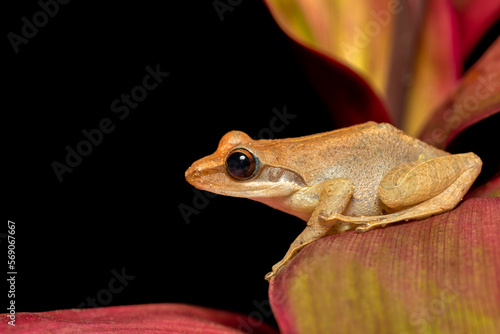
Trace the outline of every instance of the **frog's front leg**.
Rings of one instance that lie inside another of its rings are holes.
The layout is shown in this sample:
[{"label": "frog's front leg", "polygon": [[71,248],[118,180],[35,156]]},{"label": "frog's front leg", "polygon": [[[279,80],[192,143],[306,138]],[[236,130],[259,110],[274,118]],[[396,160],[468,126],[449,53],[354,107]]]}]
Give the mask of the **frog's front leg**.
[{"label": "frog's front leg", "polygon": [[272,271],[265,276],[266,280],[270,280],[285,265],[304,247],[308,244],[331,233],[330,231],[337,221],[330,218],[335,214],[343,212],[349,202],[354,191],[354,186],[352,182],[345,178],[338,178],[326,181],[310,188],[309,192],[304,192],[303,196],[310,196],[319,191],[318,203],[311,216],[304,231],[300,234],[292,244],[283,259],[272,267]]},{"label": "frog's front leg", "polygon": [[403,164],[394,168],[384,175],[378,191],[379,197],[384,204],[397,211],[387,215],[367,217],[349,217],[338,214],[335,218],[339,220],[361,225],[355,231],[364,232],[377,226],[384,226],[389,223],[413,219],[422,219],[451,210],[457,205],[466,193],[480,172],[482,163],[479,157],[473,153],[443,156],[425,161],[420,161]]}]

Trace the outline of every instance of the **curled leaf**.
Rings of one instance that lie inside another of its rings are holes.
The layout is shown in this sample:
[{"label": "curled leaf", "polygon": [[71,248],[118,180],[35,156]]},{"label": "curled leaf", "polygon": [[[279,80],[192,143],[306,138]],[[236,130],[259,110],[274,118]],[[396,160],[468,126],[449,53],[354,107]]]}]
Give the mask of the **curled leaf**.
[{"label": "curled leaf", "polygon": [[432,333],[500,333],[500,247],[500,198],[474,198],[463,202],[455,210],[420,221],[402,223],[361,234],[350,232],[330,236],[319,240],[307,246],[270,282],[270,301],[282,333]]},{"label": "curled leaf", "polygon": [[173,333],[239,334],[250,332],[260,334],[276,334],[278,333],[259,319],[255,319],[233,313],[180,304],[146,304],[140,305],[109,307],[89,309],[73,309],[34,313],[15,313],[15,327],[7,324],[8,315],[2,315],[3,320],[0,324],[0,332],[5,333],[11,332],[16,334],[57,333],[63,334],[88,333],[160,333],[164,334]]},{"label": "curled leaf", "polygon": [[436,110],[421,135],[422,139],[436,147],[443,148],[448,147],[457,135],[472,125],[500,111],[500,38],[498,38],[472,68],[463,76],[458,85],[441,107]]},{"label": "curled leaf", "polygon": [[497,175],[487,182],[482,186],[469,193],[466,198],[481,197],[500,197],[500,172],[498,172]]},{"label": "curled leaf", "polygon": [[[330,59],[330,63],[316,56],[306,56],[306,67],[311,68],[322,68],[311,75],[314,83],[330,108],[339,127],[368,120],[366,115],[379,122],[383,119],[390,119],[392,123],[414,136],[418,135],[432,116],[435,109],[440,106],[454,88],[462,73],[462,68],[466,58],[481,37],[500,16],[500,2],[485,0],[415,0],[369,0],[352,1],[344,0],[264,0],[279,26],[299,45],[302,52],[310,54],[312,50]],[[352,85],[348,95],[371,99],[374,94],[381,103],[369,103],[376,108],[372,112],[357,108],[356,104],[350,105],[343,97],[342,85],[346,82]],[[352,71],[342,70],[342,75],[335,75],[342,66]],[[365,95],[367,88],[363,86],[363,81],[373,90]]]}]

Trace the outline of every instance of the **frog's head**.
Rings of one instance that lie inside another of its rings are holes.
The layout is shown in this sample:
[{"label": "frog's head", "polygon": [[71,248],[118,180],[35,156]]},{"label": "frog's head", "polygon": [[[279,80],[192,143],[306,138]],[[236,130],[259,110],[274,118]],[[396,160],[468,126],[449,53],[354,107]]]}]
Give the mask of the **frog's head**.
[{"label": "frog's head", "polygon": [[306,183],[299,174],[281,165],[273,147],[275,144],[273,140],[254,140],[244,133],[239,131],[231,131],[222,137],[216,152],[195,162],[185,173],[186,180],[192,185],[199,189],[219,194],[236,197],[254,198],[271,197],[284,197],[296,191]]}]

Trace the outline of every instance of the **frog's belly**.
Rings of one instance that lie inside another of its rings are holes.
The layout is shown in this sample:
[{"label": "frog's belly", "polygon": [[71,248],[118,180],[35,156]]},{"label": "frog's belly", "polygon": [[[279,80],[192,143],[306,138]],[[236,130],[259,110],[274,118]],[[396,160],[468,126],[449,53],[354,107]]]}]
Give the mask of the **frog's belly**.
[{"label": "frog's belly", "polygon": [[346,178],[352,181],[354,186],[354,192],[343,214],[349,216],[378,216],[384,214],[384,205],[378,195],[378,191],[381,181],[386,173],[399,164],[406,162],[400,158],[394,157],[384,157],[380,160],[373,160],[351,159],[351,164],[345,163],[340,166],[334,166],[324,175],[324,180],[333,179],[340,177]]},{"label": "frog's belly", "polygon": [[385,213],[383,210],[384,206],[378,195],[378,191],[381,180],[389,168],[385,166],[375,166],[370,169],[374,172],[369,175],[365,174],[344,176],[353,181],[354,187],[354,192],[343,214],[349,216],[377,216]]},{"label": "frog's belly", "polygon": [[343,214],[347,216],[376,216],[384,214],[383,205],[377,194],[378,188],[372,190],[368,192],[364,192],[362,197],[356,196],[356,190],[350,201]]}]

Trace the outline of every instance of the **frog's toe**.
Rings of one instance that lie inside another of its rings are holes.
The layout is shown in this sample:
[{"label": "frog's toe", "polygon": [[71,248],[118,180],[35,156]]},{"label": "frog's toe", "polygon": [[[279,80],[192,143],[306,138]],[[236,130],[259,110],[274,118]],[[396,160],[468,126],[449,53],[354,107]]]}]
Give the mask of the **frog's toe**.
[{"label": "frog's toe", "polygon": [[336,233],[342,233],[352,229],[352,224],[339,221],[338,221],[334,227]]},{"label": "frog's toe", "polygon": [[366,223],[362,225],[357,227],[356,230],[357,233],[363,233],[368,231],[374,228],[375,227],[381,227],[381,228],[385,227],[388,223],[389,222],[372,222],[370,223]]},{"label": "frog's toe", "polygon": [[366,223],[362,225],[357,227],[355,231],[358,233],[362,233],[366,232],[374,227],[376,225],[373,223]]}]

